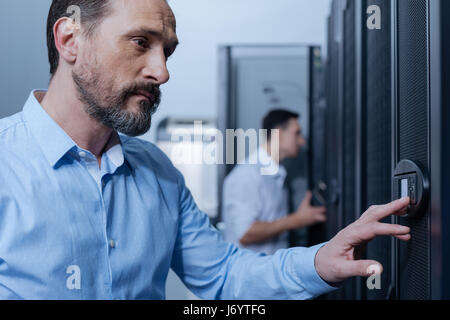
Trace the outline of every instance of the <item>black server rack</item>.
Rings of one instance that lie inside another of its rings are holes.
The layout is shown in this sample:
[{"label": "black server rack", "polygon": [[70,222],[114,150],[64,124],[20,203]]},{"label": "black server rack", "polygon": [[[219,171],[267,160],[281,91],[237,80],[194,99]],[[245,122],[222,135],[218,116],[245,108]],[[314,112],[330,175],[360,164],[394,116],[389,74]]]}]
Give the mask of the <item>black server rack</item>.
[{"label": "black server rack", "polygon": [[[416,164],[419,172],[429,180],[429,194],[420,199],[419,186],[408,184],[412,196],[425,206],[415,214],[395,221],[411,228],[412,240],[406,243],[395,241],[395,254],[396,298],[401,299],[449,299],[449,277],[446,272],[450,268],[448,255],[449,251],[448,196],[442,192],[448,189],[448,171],[445,166],[448,161],[448,111],[445,107],[448,97],[448,39],[448,27],[444,22],[450,11],[448,1],[432,0],[416,0],[400,1],[393,1],[393,75],[393,119],[393,152],[392,157],[395,168],[407,160]],[[393,183],[393,198],[399,198],[399,184]]]},{"label": "black server rack", "polygon": [[[330,139],[329,155],[327,158],[331,198],[336,201],[329,208],[329,229],[335,233],[356,220],[370,205],[386,203],[391,200],[391,175],[392,171],[391,156],[391,55],[390,0],[334,0],[330,21],[342,21],[342,36],[329,37],[341,41],[329,42],[330,47],[327,79],[329,87],[327,113],[331,121],[328,126]],[[334,299],[385,299],[389,294],[392,280],[391,273],[392,255],[391,250],[392,240],[386,237],[376,239],[367,246],[366,257],[380,261],[385,266],[380,290],[368,290],[364,279],[356,278],[346,282],[340,293],[333,296]],[[366,30],[367,6],[378,5],[383,12],[380,30]],[[332,192],[335,185],[336,191]]]},{"label": "black server rack", "polygon": [[[379,7],[381,12],[381,29],[374,29],[370,30],[365,26],[366,20],[362,20],[363,24],[361,28],[363,29],[362,44],[363,81],[361,111],[361,157],[362,180],[361,185],[361,200],[360,212],[365,211],[369,206],[387,203],[391,200],[391,178],[392,171],[391,154],[392,150],[391,141],[392,112],[391,81],[391,0],[368,0],[364,2],[364,8],[375,5]],[[392,240],[388,237],[379,237],[367,244],[366,257],[381,262],[384,270],[380,280],[380,288],[370,290],[363,283],[362,292],[362,298],[372,300],[389,299],[393,290],[392,277]],[[390,223],[392,218],[387,218],[381,222]]]},{"label": "black server rack", "polygon": [[356,66],[355,62],[356,58],[356,27],[355,20],[356,14],[355,1],[347,1],[344,11],[344,69],[343,106],[342,110],[343,114],[343,140],[342,144],[343,148],[343,195],[342,199],[343,203],[343,228],[355,221],[355,169],[356,157],[355,153],[356,143],[356,84],[355,80],[356,76]]},{"label": "black server rack", "polygon": [[[326,178],[325,174],[326,168],[325,145],[326,129],[325,125],[326,109],[325,80],[326,80],[322,58],[321,50],[317,47],[311,47],[310,58],[310,105],[309,120],[311,128],[310,132],[309,155],[308,189],[313,192],[312,204],[318,206],[326,206],[326,197],[327,187],[325,182]],[[308,246],[313,246],[327,241],[325,224],[319,224],[308,228]]]},{"label": "black server rack", "polygon": [[339,165],[341,149],[339,145],[340,141],[340,121],[336,120],[341,116],[339,110],[341,106],[340,99],[341,92],[340,88],[341,65],[340,61],[342,56],[341,45],[341,35],[342,29],[340,25],[341,20],[339,14],[341,10],[340,5],[338,1],[332,1],[332,12],[329,19],[328,50],[327,67],[327,103],[326,126],[328,130],[326,134],[326,152],[325,156],[327,160],[326,170],[327,198],[327,237],[330,238],[334,236],[341,226],[339,217],[340,193]]},{"label": "black server rack", "polygon": [[[394,149],[393,156],[394,164],[404,159],[411,160],[428,171],[430,167],[429,151],[430,147],[429,126],[429,31],[428,0],[409,0],[407,1],[395,1],[395,12],[394,16],[395,28],[395,62],[394,66],[396,74],[395,87],[396,97],[394,107]],[[430,211],[427,207],[427,211],[418,216],[398,220],[403,224],[411,227],[412,240],[407,243],[397,241],[397,295],[399,299],[430,299]]]},{"label": "black server rack", "polygon": [[[343,20],[344,1],[334,0],[331,6],[331,13],[329,19],[327,69],[326,73],[327,79],[327,97],[326,101],[327,105],[326,122],[327,133],[326,134],[326,149],[325,156],[327,161],[326,168],[327,202],[327,217],[326,230],[327,238],[330,239],[343,227],[342,210],[342,136],[343,114],[342,110],[343,106],[343,70],[344,66],[343,39],[344,35]],[[343,299],[343,291],[340,290],[327,295],[326,299],[334,300],[339,299]]]},{"label": "black server rack", "polygon": [[431,187],[431,241],[432,245],[431,250],[431,299],[450,299],[450,255],[450,198],[450,169],[448,165],[450,161],[450,110],[448,106],[450,102],[450,40],[448,36],[450,32],[450,26],[447,21],[450,11],[450,1],[430,1],[429,13],[433,19],[430,24],[430,81],[432,85],[430,92],[430,127],[431,155],[430,159],[431,167],[430,173]]},{"label": "black server rack", "polygon": [[[356,65],[356,1],[344,1],[343,20],[343,87],[342,100],[343,104],[341,109],[342,115],[342,154],[343,160],[341,164],[342,176],[342,206],[341,227],[344,228],[355,221],[356,216],[355,209],[356,173],[356,155],[355,151],[356,147]],[[356,279],[349,279],[342,288],[342,299],[355,299]]]},{"label": "black server rack", "polygon": [[[327,224],[328,238],[332,237],[339,231],[355,221],[357,217],[356,210],[356,166],[357,118],[356,99],[357,95],[356,84],[357,66],[356,62],[357,56],[357,11],[362,9],[357,2],[352,0],[333,0],[332,5],[332,11],[329,19],[327,81],[327,145],[326,150],[327,168],[326,181],[328,193]],[[328,295],[328,299],[356,299],[358,291],[358,279],[351,279],[345,283],[341,291]]]},{"label": "black server rack", "polygon": [[[445,22],[450,13],[450,1],[438,0],[333,0],[329,23],[327,75],[326,181],[328,188],[328,218],[327,228],[329,238],[355,219],[371,205],[386,203],[406,193],[413,198],[409,217],[386,218],[383,222],[404,224],[412,228],[412,238],[408,243],[380,236],[368,244],[365,258],[380,261],[384,267],[380,288],[370,290],[363,279],[358,278],[354,281],[346,284],[340,292],[327,296],[331,299],[450,299],[450,254],[450,199],[449,194],[450,169],[444,165],[450,163],[450,111],[444,107],[450,102],[450,27]],[[381,29],[371,29],[366,26],[369,6],[377,6],[381,13]]]},{"label": "black server rack", "polygon": [[[238,61],[249,60],[259,61],[261,57],[272,57],[280,60],[283,56],[289,57],[296,56],[307,59],[308,68],[310,79],[305,79],[305,85],[309,85],[309,92],[306,93],[310,98],[305,107],[311,109],[311,105],[314,101],[313,96],[315,94],[319,95],[323,93],[317,91],[321,87],[323,92],[325,86],[320,81],[323,66],[317,64],[321,59],[321,48],[318,46],[299,44],[272,45],[258,44],[240,45],[228,45],[220,46],[218,51],[219,65],[218,73],[219,77],[217,129],[221,132],[223,137],[227,137],[227,129],[233,130],[238,128],[238,123],[239,119],[238,112],[239,108],[237,100],[237,83]],[[235,139],[226,139],[222,147],[223,164],[219,165],[218,173],[219,195],[219,217],[217,222],[221,222],[221,217],[223,182],[225,178],[231,171],[237,161],[237,147]],[[312,162],[310,157],[301,154],[298,159],[289,159],[282,164],[288,169],[288,175],[290,170],[298,172],[302,170],[307,171],[304,167]],[[307,245],[308,237],[303,235],[297,236],[294,232],[291,240],[293,245],[297,246],[301,245],[303,246]],[[318,235],[316,241],[328,239],[323,235],[323,231],[315,232]],[[289,108],[289,105],[280,106],[273,102],[273,108]],[[307,183],[311,181],[311,177],[305,176]],[[261,79],[260,83],[264,83],[267,79]],[[312,80],[313,76],[317,78],[317,82]],[[291,177],[287,176],[287,184]],[[301,75],[307,77],[307,74],[302,73]],[[234,152],[227,152],[234,149]],[[248,107],[257,107],[251,105]]]}]

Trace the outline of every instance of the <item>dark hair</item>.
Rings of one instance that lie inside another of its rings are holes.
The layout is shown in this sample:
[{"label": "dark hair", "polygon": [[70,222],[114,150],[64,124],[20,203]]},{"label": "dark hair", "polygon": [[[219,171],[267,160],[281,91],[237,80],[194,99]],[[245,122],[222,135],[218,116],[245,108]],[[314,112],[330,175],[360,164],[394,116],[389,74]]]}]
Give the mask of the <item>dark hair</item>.
[{"label": "dark hair", "polygon": [[271,137],[271,130],[276,129],[282,128],[286,128],[287,125],[290,119],[297,119],[301,116],[297,113],[296,113],[281,109],[279,109],[270,111],[264,118],[262,128],[267,130],[267,138],[270,139]]},{"label": "dark hair", "polygon": [[55,45],[55,38],[53,32],[53,28],[55,24],[60,18],[73,16],[73,12],[68,11],[71,6],[78,6],[81,11],[81,25],[85,35],[90,37],[94,32],[95,28],[110,12],[110,0],[53,0],[49,11],[47,23],[47,38],[48,54],[50,66],[50,73],[53,77],[58,67],[59,63],[59,53]]}]

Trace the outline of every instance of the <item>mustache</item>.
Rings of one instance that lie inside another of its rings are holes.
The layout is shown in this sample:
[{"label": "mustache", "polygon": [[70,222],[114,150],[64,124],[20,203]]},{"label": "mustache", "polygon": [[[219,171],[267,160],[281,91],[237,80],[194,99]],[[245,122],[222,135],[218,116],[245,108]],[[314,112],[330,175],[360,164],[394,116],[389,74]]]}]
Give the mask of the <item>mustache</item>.
[{"label": "mustache", "polygon": [[148,94],[151,96],[151,100],[152,104],[159,104],[161,97],[161,92],[159,86],[159,85],[152,84],[139,83],[130,86],[124,90],[122,95],[124,100],[128,99],[129,97],[135,95],[140,93],[138,92],[143,92]]}]

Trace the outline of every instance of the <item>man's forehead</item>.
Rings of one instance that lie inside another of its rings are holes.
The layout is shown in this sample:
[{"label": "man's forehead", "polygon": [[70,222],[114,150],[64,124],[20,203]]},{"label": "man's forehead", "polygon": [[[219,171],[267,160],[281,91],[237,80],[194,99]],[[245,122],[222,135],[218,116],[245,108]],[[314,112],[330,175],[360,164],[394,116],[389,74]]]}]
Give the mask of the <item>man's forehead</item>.
[{"label": "man's forehead", "polygon": [[138,25],[141,27],[148,27],[154,30],[158,31],[162,34],[167,34],[173,36],[176,32],[176,20],[174,14],[165,0],[113,0],[113,6],[114,14],[125,17],[126,17],[133,22],[127,25]]},{"label": "man's forehead", "polygon": [[298,120],[299,119],[291,118],[289,121],[291,127],[296,128],[294,129],[298,129],[302,127],[301,126]]}]

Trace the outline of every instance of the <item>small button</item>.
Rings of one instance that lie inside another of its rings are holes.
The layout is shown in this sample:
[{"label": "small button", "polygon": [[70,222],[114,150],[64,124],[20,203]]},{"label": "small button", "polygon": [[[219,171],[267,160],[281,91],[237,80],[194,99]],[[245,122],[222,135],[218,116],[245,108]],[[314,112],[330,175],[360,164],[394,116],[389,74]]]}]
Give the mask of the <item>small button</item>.
[{"label": "small button", "polygon": [[411,187],[410,190],[410,199],[412,204],[415,205],[417,204],[416,195],[416,189],[415,187]]},{"label": "small button", "polygon": [[111,239],[109,242],[110,249],[111,248],[115,248],[116,245],[114,240]]},{"label": "small button", "polygon": [[86,156],[86,152],[82,151],[81,152],[80,150],[79,155],[81,158],[85,158]]}]

